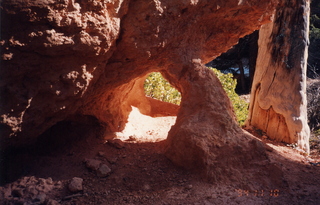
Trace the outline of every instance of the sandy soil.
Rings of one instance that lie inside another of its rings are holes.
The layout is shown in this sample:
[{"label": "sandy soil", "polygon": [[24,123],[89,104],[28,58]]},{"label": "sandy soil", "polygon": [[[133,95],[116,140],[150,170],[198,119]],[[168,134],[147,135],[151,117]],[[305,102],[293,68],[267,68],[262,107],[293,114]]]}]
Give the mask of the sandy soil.
[{"label": "sandy soil", "polygon": [[[59,137],[59,146],[55,146],[55,141],[45,141],[32,148],[15,150],[11,153],[6,153],[1,159],[4,165],[1,176],[5,178],[0,189],[0,200],[2,204],[118,204],[192,204],[196,205],[211,204],[252,204],[256,205],[263,204],[320,204],[320,166],[312,164],[320,161],[319,152],[313,150],[313,156],[304,156],[294,149],[294,145],[287,146],[281,143],[274,143],[266,139],[261,139],[269,146],[268,153],[271,163],[275,163],[284,173],[281,188],[277,187],[255,190],[241,182],[241,187],[237,181],[230,183],[208,183],[199,178],[197,174],[188,171],[175,166],[163,155],[164,144],[168,131],[175,121],[175,117],[165,117],[153,118],[140,114],[137,109],[133,109],[125,130],[120,133],[116,133],[118,139],[123,140],[119,147],[113,146],[96,133],[92,132],[84,126],[73,128],[63,127],[54,136],[61,135],[62,129],[64,133],[63,141]],[[87,159],[96,159],[108,165],[112,171],[108,177],[98,177],[95,171],[88,169],[84,162]],[[77,193],[72,193],[67,187],[73,177],[79,177],[83,179],[83,190]],[[66,139],[68,135],[72,143]],[[249,185],[251,179],[247,179]]]}]

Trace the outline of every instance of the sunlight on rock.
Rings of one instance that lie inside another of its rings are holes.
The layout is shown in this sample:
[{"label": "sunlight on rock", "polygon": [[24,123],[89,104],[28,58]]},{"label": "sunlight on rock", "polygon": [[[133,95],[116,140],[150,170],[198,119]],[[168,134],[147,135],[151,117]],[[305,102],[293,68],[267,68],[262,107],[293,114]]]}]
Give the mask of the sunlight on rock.
[{"label": "sunlight on rock", "polygon": [[176,117],[156,117],[154,118],[140,113],[138,108],[132,106],[132,110],[129,116],[128,121],[125,128],[122,132],[116,132],[116,138],[120,139],[124,141],[149,142],[154,142],[161,141],[166,139],[169,131],[176,121]]}]

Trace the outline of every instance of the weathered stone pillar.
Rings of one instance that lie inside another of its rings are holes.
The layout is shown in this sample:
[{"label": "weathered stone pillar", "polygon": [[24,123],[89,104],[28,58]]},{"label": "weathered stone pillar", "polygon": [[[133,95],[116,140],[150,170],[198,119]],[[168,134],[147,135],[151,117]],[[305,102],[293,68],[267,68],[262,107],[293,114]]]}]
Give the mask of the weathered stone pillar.
[{"label": "weathered stone pillar", "polygon": [[244,133],[237,123],[230,100],[228,98],[219,80],[212,71],[202,65],[200,61],[193,60],[193,62],[184,66],[179,76],[170,76],[170,73],[164,76],[172,80],[178,80],[179,88],[182,95],[182,101],[175,125],[171,129],[168,134],[167,143],[166,156],[176,164],[189,169],[195,170],[211,180],[221,180],[221,177],[227,177],[223,180],[237,180],[238,175],[234,173],[234,168],[241,169],[256,162],[267,160],[265,149],[261,142]]},{"label": "weathered stone pillar", "polygon": [[306,80],[306,71],[308,43],[309,13],[309,1],[301,0],[282,0],[278,6],[272,23],[262,26],[259,35],[259,48],[256,69],[251,92],[251,97],[249,117],[246,124],[262,131],[266,133],[268,137],[274,140],[289,143],[298,143],[298,147],[308,153],[309,151],[309,139],[310,131],[307,122]]}]

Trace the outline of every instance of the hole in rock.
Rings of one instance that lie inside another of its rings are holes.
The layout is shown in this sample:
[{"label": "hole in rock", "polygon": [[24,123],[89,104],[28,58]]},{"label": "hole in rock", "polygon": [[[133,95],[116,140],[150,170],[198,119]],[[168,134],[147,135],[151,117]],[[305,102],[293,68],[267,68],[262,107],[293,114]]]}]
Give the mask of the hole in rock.
[{"label": "hole in rock", "polygon": [[173,87],[161,74],[160,72],[153,72],[147,77],[144,84],[144,88],[146,96],[149,97],[165,102],[174,103],[172,104],[180,105],[181,100],[181,96],[180,92]]},{"label": "hole in rock", "polygon": [[124,141],[151,142],[156,142],[161,141],[166,139],[169,131],[175,123],[177,114],[181,100],[181,96],[180,92],[173,87],[161,74],[160,72],[154,72],[149,74],[144,83],[144,91],[146,96],[146,100],[150,109],[149,115],[148,113],[142,114],[138,108],[132,106],[132,110],[129,116],[128,121],[123,131],[115,133],[118,138]]}]

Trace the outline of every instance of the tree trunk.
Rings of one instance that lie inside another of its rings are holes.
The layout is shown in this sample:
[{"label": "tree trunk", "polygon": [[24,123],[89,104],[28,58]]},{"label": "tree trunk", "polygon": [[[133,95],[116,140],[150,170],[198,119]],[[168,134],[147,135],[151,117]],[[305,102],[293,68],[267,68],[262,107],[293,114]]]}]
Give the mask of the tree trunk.
[{"label": "tree trunk", "polygon": [[256,66],[257,55],[258,51],[258,43],[259,31],[254,31],[249,37],[249,76],[250,82],[249,87],[253,86],[252,85],[253,80]]},{"label": "tree trunk", "polygon": [[246,83],[245,79],[244,68],[241,57],[239,55],[238,58],[239,56],[237,63],[239,67],[240,75],[241,91],[239,92],[244,93],[245,93],[247,89],[246,88]]},{"label": "tree trunk", "polygon": [[259,36],[259,46],[256,69],[251,92],[251,99],[249,111],[249,117],[247,121],[247,125],[265,132],[268,137],[274,140],[289,143],[297,143],[299,148],[309,153],[309,142],[310,130],[307,123],[306,79],[306,75],[309,23],[309,8],[310,2],[307,0],[281,0],[278,6],[272,23],[263,26],[260,31]]}]

